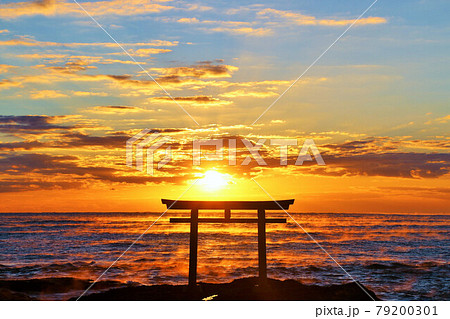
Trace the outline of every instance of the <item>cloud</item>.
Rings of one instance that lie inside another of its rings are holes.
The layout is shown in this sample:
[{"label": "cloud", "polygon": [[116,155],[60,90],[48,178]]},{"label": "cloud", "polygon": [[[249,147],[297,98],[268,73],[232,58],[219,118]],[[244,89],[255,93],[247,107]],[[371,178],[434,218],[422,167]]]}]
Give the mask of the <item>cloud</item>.
[{"label": "cloud", "polygon": [[224,27],[218,27],[216,28],[206,29],[206,31],[215,32],[221,32],[228,33],[234,35],[241,35],[254,36],[258,37],[271,35],[273,34],[273,30],[269,28],[265,28],[261,27],[262,28],[242,27],[238,28]]},{"label": "cloud", "polygon": [[16,66],[3,64],[0,64],[0,73],[5,73],[9,72],[9,70],[16,68]]},{"label": "cloud", "polygon": [[176,21],[180,23],[193,24],[201,24],[216,25],[228,27],[230,27],[251,26],[253,22],[243,21],[230,21],[210,20],[200,20],[194,17],[195,18],[181,18],[177,20]]},{"label": "cloud", "polygon": [[[35,39],[28,36],[19,36],[19,37],[7,40],[0,41],[0,46],[25,46],[32,47],[36,46],[43,47],[47,46],[64,47],[84,47],[88,46],[99,47],[114,48],[118,48],[117,44],[113,42],[104,42],[84,43],[70,42],[66,43],[47,41],[40,41]],[[171,46],[176,46],[180,43],[177,41],[155,40],[147,42],[125,43],[120,44],[125,47],[129,47],[130,46],[134,47]]]},{"label": "cloud", "polygon": [[119,134],[99,136],[94,136],[86,134],[75,132],[69,132],[62,134],[58,141],[55,140],[54,147],[61,148],[69,148],[92,147],[100,147],[106,149],[123,149],[126,142],[130,137],[130,136],[123,134]]},{"label": "cloud", "polygon": [[[7,152],[0,155],[0,168],[2,172],[0,179],[0,192],[12,192],[42,189],[75,188],[91,187],[98,184],[108,185],[120,183],[133,184],[160,183],[181,183],[193,177],[192,161],[188,154],[192,147],[192,138],[223,138],[226,149],[230,139],[237,139],[237,159],[239,164],[249,154],[241,139],[245,138],[254,142],[261,138],[269,138],[274,136],[257,136],[254,132],[247,137],[229,132],[235,130],[242,131],[246,127],[238,126],[228,127],[213,125],[197,129],[169,128],[154,128],[152,131],[175,137],[171,144],[175,160],[165,167],[163,172],[155,177],[145,175],[125,167],[123,151],[126,141],[139,130],[115,131],[108,129],[102,133],[97,130],[95,135],[81,131],[86,125],[68,125],[74,118],[67,116],[28,115],[30,116],[0,116],[0,132],[23,139],[0,143],[0,150]],[[266,143],[261,153],[267,165],[264,169],[253,160],[248,166],[235,166],[226,168],[230,174],[238,176],[254,176],[263,169],[267,174],[308,175],[337,177],[342,176],[377,176],[389,178],[424,179],[441,178],[450,174],[450,154],[433,152],[405,152],[401,150],[404,144],[403,140],[381,137],[374,137],[340,143],[317,145],[327,166],[317,166],[315,162],[305,162],[303,166],[293,165],[298,155],[299,147],[290,147],[288,159],[289,167],[279,168],[279,149]],[[92,111],[116,112],[123,114],[139,112],[140,107],[107,105],[94,107]],[[210,103],[212,98],[205,96],[178,97],[179,103]],[[213,163],[218,167],[225,167],[227,161],[226,150],[224,163]],[[68,151],[77,151],[78,156],[66,155]],[[31,150],[39,150],[46,153],[30,153]],[[324,132],[310,135],[324,135],[329,133]],[[300,146],[304,136],[298,140]],[[277,136],[292,138],[296,136]],[[282,122],[274,120],[274,124]],[[205,167],[211,163],[205,162]]]},{"label": "cloud", "polygon": [[47,147],[47,144],[34,140],[36,141],[31,141],[11,142],[1,142],[0,145],[0,150],[5,151],[13,151],[24,150],[28,150]]},{"label": "cloud", "polygon": [[[233,9],[227,11],[226,14],[238,14],[244,11],[249,12],[256,13],[256,17],[250,21],[234,21],[212,20],[202,20],[196,17],[183,17],[175,20],[165,19],[168,21],[175,21],[179,23],[195,25],[201,30],[205,32],[216,32],[227,33],[233,35],[240,35],[260,37],[265,36],[269,36],[274,34],[274,28],[285,26],[287,20],[287,24],[321,26],[345,26],[354,23],[355,19],[338,19],[331,18],[327,19],[323,19],[312,16],[290,11],[268,8],[262,9],[260,5],[241,7],[239,10]],[[387,23],[386,19],[382,17],[366,17],[358,20],[355,25],[369,25]]]},{"label": "cloud", "polygon": [[72,91],[69,93],[73,96],[87,97],[94,96],[100,96],[104,97],[109,95],[108,93],[104,92],[98,92],[80,91]]},{"label": "cloud", "polygon": [[[170,6],[159,4],[160,3],[170,2],[170,0],[155,0],[151,1],[145,0],[128,0],[125,2],[121,0],[112,0],[110,1],[83,2],[83,6],[90,14],[94,16],[105,15],[124,15],[122,16],[136,15],[150,13],[157,13],[173,9],[176,9],[172,6]],[[71,11],[67,7],[72,7],[71,3],[66,6],[68,12]],[[75,8],[78,13],[80,11],[78,7]]]},{"label": "cloud", "polygon": [[[66,61],[69,63],[73,63],[78,62],[86,65],[89,64],[116,64],[114,63],[121,64],[130,64],[134,65],[135,63],[134,61],[126,60],[111,59],[100,56],[73,55],[63,54],[58,54],[36,53],[30,54],[24,54],[14,55],[18,58],[29,59],[52,59],[51,63],[63,62]],[[140,62],[140,64],[146,64],[146,62]]]},{"label": "cloud", "polygon": [[445,124],[450,121],[450,115],[447,115],[445,116],[431,120],[430,120],[425,123],[426,125],[437,124]]},{"label": "cloud", "polygon": [[[0,149],[5,150],[25,150],[42,148],[47,150],[64,148],[69,149],[80,148],[124,149],[126,140],[138,132],[134,130],[128,131],[112,131],[107,127],[99,127],[98,123],[89,120],[80,116],[57,116],[37,115],[15,116],[12,115],[8,116],[0,116],[0,132],[20,140],[0,143]],[[98,106],[88,110],[105,114],[124,114],[128,112],[134,113],[146,110],[140,108],[129,106]],[[187,129],[171,128],[153,128],[152,131],[167,134],[185,132]],[[94,135],[85,132],[87,130],[93,130],[98,134]],[[100,133],[95,130],[100,129]]]},{"label": "cloud", "polygon": [[98,106],[92,107],[86,110],[83,111],[87,113],[104,114],[110,114],[112,115],[117,114],[134,113],[146,111],[148,111],[139,107],[131,106],[121,106],[110,105],[106,106]]},{"label": "cloud", "polygon": [[[160,76],[154,75],[155,80],[167,90],[172,91],[172,90],[189,89],[197,92],[207,88],[211,88],[223,90],[231,89],[235,90],[239,88],[251,88],[252,93],[258,90],[265,92],[279,89],[279,87],[289,85],[292,81],[260,81],[240,82],[218,81],[214,79],[219,78],[226,78],[231,77],[231,72],[237,68],[232,66],[216,65],[211,65],[198,63],[198,65],[186,67],[164,68],[153,68],[148,71],[158,73]],[[160,93],[160,89],[152,79],[137,79],[129,75],[107,75],[101,74],[93,75],[76,73],[78,74],[66,74],[62,77],[57,74],[50,74],[37,77],[21,79],[21,82],[54,83],[57,81],[109,81],[114,90],[120,90],[124,96],[147,96]],[[148,78],[145,74],[143,78]]]},{"label": "cloud", "polygon": [[9,30],[5,29],[1,29],[3,30],[0,30],[0,34],[3,33],[9,33]]},{"label": "cloud", "polygon": [[56,0],[37,0],[33,1],[21,2],[0,4],[0,18],[13,18],[25,15],[34,15],[38,14],[47,15],[54,14],[56,7]]},{"label": "cloud", "polygon": [[[318,21],[319,26],[320,25],[331,26],[344,26],[352,24],[355,20],[356,19],[347,19],[339,20],[327,19],[323,19]],[[365,18],[362,18],[358,20],[355,24],[356,25],[363,25],[382,24],[387,23],[387,19],[380,17],[369,17]]]},{"label": "cloud", "polygon": [[149,48],[141,48],[143,49],[138,49],[136,50],[130,49],[129,52],[131,55],[141,57],[148,57],[152,55],[170,52],[172,52],[173,51],[169,49]]},{"label": "cloud", "polygon": [[158,46],[156,47],[163,46],[177,46],[179,43],[179,41],[158,40],[152,40],[154,41],[147,42],[129,43],[128,43],[124,45],[131,46]]},{"label": "cloud", "polygon": [[312,173],[317,174],[341,176],[353,176],[357,175],[364,176],[379,176],[409,178],[435,178],[443,176],[450,172],[450,154],[405,153],[385,153],[383,154],[369,153],[367,154],[360,154],[349,156],[339,156],[322,154],[327,165],[327,169],[314,169]]},{"label": "cloud", "polygon": [[190,11],[200,11],[200,12],[212,10],[213,8],[209,6],[205,6],[197,4],[187,4],[187,10]]},{"label": "cloud", "polygon": [[[79,72],[91,69],[96,69],[97,67],[88,65],[85,61],[78,61],[76,62],[68,62],[61,66],[56,66],[52,65],[48,66],[44,65],[38,65],[31,67],[35,70],[40,70],[41,72],[37,74],[11,77],[10,82],[16,83],[15,85],[21,85],[34,83],[45,84],[53,85],[58,82],[99,82],[103,81],[123,83],[127,81],[138,83],[142,81],[142,85],[148,85],[147,81],[132,80],[130,75],[91,74]],[[5,85],[11,85],[14,83],[5,83]]]},{"label": "cloud", "polygon": [[27,47],[34,46],[62,46],[65,44],[47,41],[39,41],[26,37],[19,37],[13,39],[0,41],[0,46],[29,46]]},{"label": "cloud", "polygon": [[224,78],[231,77],[232,74],[239,69],[238,67],[229,65],[222,65],[224,64],[217,65],[213,64],[209,61],[203,61],[205,62],[194,65],[186,67],[159,68],[152,68],[151,71],[156,72],[167,78],[180,77],[207,78]]},{"label": "cloud", "polygon": [[408,149],[413,149],[430,150],[435,152],[441,150],[450,150],[450,139],[446,139],[416,140],[412,140],[408,139],[410,140],[405,140],[401,141],[401,144],[403,148]]},{"label": "cloud", "polygon": [[3,133],[12,134],[18,132],[33,132],[33,133],[63,129],[68,129],[75,128],[72,126],[64,126],[56,124],[62,120],[69,118],[66,116],[58,116],[36,115],[31,115],[17,116],[11,115],[7,116],[3,115],[0,115],[0,132]]},{"label": "cloud", "polygon": [[51,135],[48,131],[42,138],[42,140],[36,140],[37,136],[32,136],[33,140],[27,140],[15,142],[8,142],[0,143],[0,150],[14,151],[38,149],[78,149],[82,148],[93,149],[123,149],[127,140],[131,137],[127,134],[121,133],[113,134],[109,134],[101,136],[94,136],[82,133],[70,131],[63,131],[61,132],[55,132]]},{"label": "cloud", "polygon": [[23,85],[19,82],[6,79],[2,79],[1,81],[0,79],[0,90],[4,89],[8,89],[14,87],[19,87]]},{"label": "cloud", "polygon": [[377,191],[384,194],[388,193],[394,196],[408,195],[415,198],[420,200],[423,199],[430,199],[430,198],[448,201],[450,192],[450,188],[446,187],[417,187],[387,186],[381,186],[377,187]]},{"label": "cloud", "polygon": [[[335,26],[343,26],[352,24],[356,19],[320,19],[313,16],[306,15],[290,11],[280,10],[269,8],[265,9],[261,10],[256,14],[261,17],[280,17],[289,21],[297,25],[312,25]],[[382,24],[387,22],[386,18],[378,17],[366,17],[358,20],[355,24],[356,25]]]},{"label": "cloud", "polygon": [[[186,97],[174,97],[173,99],[178,102],[183,104],[187,104],[193,106],[203,106],[207,107],[216,106],[220,106],[229,105],[233,103],[232,101],[228,101],[222,100],[208,96],[188,96]],[[172,99],[169,97],[156,97],[151,99],[153,101],[159,101],[172,103]]]},{"label": "cloud", "polygon": [[350,141],[338,144],[324,144],[319,147],[322,153],[322,156],[328,166],[324,167],[311,169],[311,174],[338,176],[378,176],[408,178],[435,178],[443,176],[450,172],[450,154],[443,153],[403,152],[401,148],[410,146],[403,141],[390,138],[376,137]]},{"label": "cloud", "polygon": [[229,86],[234,86],[248,88],[254,88],[255,86],[259,86],[259,87],[263,86],[272,90],[275,90],[279,87],[288,85],[292,83],[292,81],[288,80],[265,80],[261,81],[257,81],[239,82],[234,82],[229,84]]},{"label": "cloud", "polygon": [[50,66],[46,68],[48,69],[57,70],[62,72],[65,73],[75,73],[79,71],[83,71],[89,69],[96,69],[96,67],[94,66],[88,65],[90,64],[86,61],[81,60],[79,59],[75,59],[77,60],[70,61],[65,63],[64,66]]},{"label": "cloud", "polygon": [[130,169],[125,168],[121,169],[115,167],[104,165],[95,165],[83,163],[79,157],[66,155],[55,155],[32,153],[27,154],[6,154],[0,155],[0,169],[3,173],[0,177],[0,192],[10,192],[31,191],[45,189],[58,189],[85,188],[97,183],[107,184],[116,183],[136,184],[159,183],[168,182],[176,184],[181,183],[189,179],[194,178],[193,174],[178,171],[178,175],[166,176],[157,176],[135,175],[130,174]]},{"label": "cloud", "polygon": [[201,25],[211,25],[207,28],[199,28],[203,31],[208,32],[215,32],[228,33],[233,35],[260,36],[265,36],[270,35],[273,33],[272,29],[265,27],[259,27],[255,28],[251,26],[255,23],[254,22],[242,21],[231,21],[209,20],[200,20],[194,17],[192,18],[181,18],[175,21],[179,23]]},{"label": "cloud", "polygon": [[66,54],[57,54],[39,53],[33,53],[31,54],[19,54],[14,56],[16,57],[26,59],[62,59],[68,57],[68,55]]},{"label": "cloud", "polygon": [[30,94],[29,93],[31,99],[51,99],[56,98],[69,97],[68,95],[64,94],[59,91],[51,90],[42,90],[38,91],[31,91]]},{"label": "cloud", "polygon": [[[66,0],[35,0],[37,1],[27,2],[6,3],[0,5],[0,18],[17,18],[23,16],[44,15],[48,16],[53,15],[69,15],[86,16],[85,12],[74,2]],[[157,13],[168,10],[173,9],[174,7],[161,4],[159,3],[168,2],[167,0],[152,1],[142,0],[129,0],[125,2],[120,0],[112,0],[109,1],[81,2],[81,4],[88,13],[93,16],[110,15],[122,15],[126,16],[143,14],[148,13]]]},{"label": "cloud", "polygon": [[222,97],[231,98],[247,97],[258,98],[264,98],[276,96],[278,95],[277,93],[269,91],[254,91],[240,90],[236,90],[234,91],[227,92],[219,95]]},{"label": "cloud", "polygon": [[181,18],[176,21],[180,23],[195,24],[200,23],[200,20],[194,17],[195,18]]},{"label": "cloud", "polygon": [[[147,96],[157,94],[160,90],[153,80],[141,72],[136,76],[125,74],[107,74],[88,72],[96,69],[100,69],[102,64],[127,63],[132,63],[132,61],[124,61],[113,59],[106,59],[100,56],[77,55],[50,53],[26,53],[18,57],[31,59],[48,58],[52,61],[45,61],[41,64],[25,68],[31,71],[27,75],[17,72],[7,80],[0,82],[0,88],[27,87],[28,92],[32,92],[31,96],[36,99],[42,99],[46,96],[55,98],[60,95],[50,93],[57,93],[72,96],[104,96],[108,94],[112,96]],[[223,60],[218,59],[210,61],[200,61],[192,65],[161,68],[149,68],[148,71],[152,73],[155,79],[166,89],[170,91],[183,89],[196,91],[193,95],[207,95],[200,91],[206,88],[214,88],[222,91],[221,98],[257,97],[261,98],[275,96],[279,87],[288,85],[291,81],[259,81],[241,82],[219,81],[215,79],[230,78],[240,69],[236,66],[223,64]],[[102,87],[97,87],[91,91],[88,87],[75,91],[58,91],[55,85],[62,83],[77,83],[75,82],[88,83],[91,88],[96,81]],[[37,93],[36,84],[49,86],[44,90],[49,92]],[[223,105],[232,103],[229,101],[219,102]],[[135,52],[141,52],[137,48]]]}]

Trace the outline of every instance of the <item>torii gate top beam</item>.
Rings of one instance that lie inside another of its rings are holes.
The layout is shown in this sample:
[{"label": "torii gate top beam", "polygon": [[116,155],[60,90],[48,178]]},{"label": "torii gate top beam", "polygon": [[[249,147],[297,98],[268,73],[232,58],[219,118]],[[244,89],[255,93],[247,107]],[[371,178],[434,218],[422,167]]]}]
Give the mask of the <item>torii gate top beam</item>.
[{"label": "torii gate top beam", "polygon": [[274,201],[191,201],[183,200],[178,201],[166,199],[161,199],[162,203],[166,205],[168,209],[197,209],[220,210],[224,209],[243,210],[256,210],[260,209],[267,210],[276,210],[289,209],[289,206],[294,203],[294,199]]}]

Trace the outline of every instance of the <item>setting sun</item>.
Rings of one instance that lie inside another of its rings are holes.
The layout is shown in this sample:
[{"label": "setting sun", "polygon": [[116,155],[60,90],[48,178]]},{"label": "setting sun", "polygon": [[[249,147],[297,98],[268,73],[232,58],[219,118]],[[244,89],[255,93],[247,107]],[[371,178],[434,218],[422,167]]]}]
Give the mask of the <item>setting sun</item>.
[{"label": "setting sun", "polygon": [[200,183],[206,191],[207,190],[213,190],[211,191],[217,190],[224,187],[224,186],[228,184],[228,176],[227,174],[223,174],[213,170],[205,172],[203,177],[200,181]]}]

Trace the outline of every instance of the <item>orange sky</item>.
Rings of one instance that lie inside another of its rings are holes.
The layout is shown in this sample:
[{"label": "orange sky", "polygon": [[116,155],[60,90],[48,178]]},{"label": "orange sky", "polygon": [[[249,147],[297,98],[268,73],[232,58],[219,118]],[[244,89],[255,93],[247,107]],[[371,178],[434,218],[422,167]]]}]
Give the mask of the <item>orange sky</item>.
[{"label": "orange sky", "polygon": [[[438,13],[431,23],[421,12],[438,4],[421,4],[405,9],[402,4],[395,2],[375,6],[346,33],[346,29],[365,8],[350,1],[331,6],[280,1],[241,5],[226,2],[213,4],[166,1],[108,1],[80,1],[92,18],[71,1],[14,2],[6,1],[1,3],[0,56],[0,196],[2,212],[79,211],[161,211],[160,198],[176,199],[198,178],[202,179],[183,195],[182,199],[240,199],[270,200],[269,196],[254,182],[253,178],[276,199],[297,199],[291,210],[328,212],[449,213],[450,174],[448,92],[448,38],[442,31],[448,20],[441,7],[432,8]],[[172,146],[173,159],[152,175],[126,165],[126,141],[145,128],[172,139],[162,147]],[[223,161],[203,161],[200,166],[192,166],[192,146],[195,139],[222,139],[225,157]],[[318,165],[314,158],[300,166],[294,163],[306,139],[313,139],[326,165]],[[248,165],[240,165],[250,154],[242,139],[254,145],[261,139],[266,140],[259,152],[268,165],[260,165],[252,158]],[[271,139],[296,139],[299,145],[288,147],[288,165],[280,165],[280,148],[270,144]],[[237,140],[237,165],[228,165],[229,140]],[[340,35],[344,36],[315,64],[311,65]]]}]

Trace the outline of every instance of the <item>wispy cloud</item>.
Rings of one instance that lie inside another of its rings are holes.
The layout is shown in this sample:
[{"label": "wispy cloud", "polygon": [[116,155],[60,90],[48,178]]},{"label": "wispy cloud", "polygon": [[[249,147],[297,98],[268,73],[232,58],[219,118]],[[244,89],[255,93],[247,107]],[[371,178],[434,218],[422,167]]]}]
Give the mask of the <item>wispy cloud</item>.
[{"label": "wispy cloud", "polygon": [[57,98],[68,97],[68,95],[64,94],[59,91],[53,90],[42,90],[38,91],[34,91],[30,92],[30,98],[33,99],[52,99]]},{"label": "wispy cloud", "polygon": [[429,125],[434,124],[445,124],[450,121],[450,115],[446,115],[446,116],[441,117],[431,120],[427,121],[425,124]]},{"label": "wispy cloud", "polygon": [[[0,5],[0,18],[16,18],[24,16],[43,15],[49,16],[54,15],[79,15],[83,16],[85,14],[79,6],[72,1],[64,0],[37,0],[29,2],[21,2],[5,3]],[[173,6],[164,5],[165,2],[170,2],[170,0],[157,0],[153,1],[139,0],[129,0],[125,2],[120,0],[112,0],[110,1],[81,2],[82,6],[93,16],[112,15],[136,15],[150,13],[157,13],[168,10],[173,9]]]},{"label": "wispy cloud", "polygon": [[[0,46],[29,46],[31,47],[36,46],[45,47],[49,46],[60,47],[96,47],[117,48],[117,44],[113,42],[94,42],[90,43],[72,42],[63,43],[63,42],[44,41],[40,41],[28,36],[20,36],[15,38],[7,40],[0,41]],[[124,43],[120,44],[125,47],[147,47],[176,46],[180,43],[177,41],[155,40],[147,42]]]},{"label": "wispy cloud", "polygon": [[153,55],[170,52],[172,52],[172,50],[170,49],[150,48],[141,48],[143,49],[138,49],[136,50],[130,49],[129,52],[131,55],[139,57],[149,57]]},{"label": "wispy cloud", "polygon": [[[174,97],[174,100],[180,103],[185,104],[192,106],[211,107],[223,106],[232,104],[233,102],[232,101],[222,100],[208,96],[187,96],[185,97]],[[172,99],[168,97],[157,97],[150,99],[153,101],[166,102],[171,103]]]},{"label": "wispy cloud", "polygon": [[198,28],[206,32],[219,32],[233,34],[237,35],[258,36],[264,36],[272,34],[274,32],[268,27],[253,27],[254,22],[242,21],[232,21],[210,20],[201,20],[195,17],[191,18],[185,18],[187,17],[176,20],[179,23],[199,25],[210,25],[206,28],[202,27]]},{"label": "wispy cloud", "polygon": [[0,90],[4,89],[8,89],[16,87],[19,87],[23,85],[19,82],[6,79],[1,79],[0,82]]},{"label": "wispy cloud", "polygon": [[[128,64],[134,65],[135,63],[134,61],[126,60],[122,60],[106,58],[102,56],[73,55],[65,54],[59,54],[37,53],[29,53],[23,54],[14,55],[14,57],[19,58],[33,60],[48,60],[52,63],[59,63],[64,62],[68,63],[91,64]],[[140,64],[146,64],[146,62],[140,62]]]},{"label": "wispy cloud", "polygon": [[131,106],[110,105],[106,105],[104,106],[95,106],[84,110],[85,113],[103,114],[108,115],[126,114],[128,113],[147,112],[151,112],[148,110],[146,110],[139,107]]},{"label": "wispy cloud", "polygon": [[[257,16],[268,18],[279,17],[285,19],[288,21],[297,25],[311,25],[334,26],[343,26],[352,24],[354,21],[354,19],[328,19],[318,18],[314,16],[301,14],[296,12],[283,10],[279,10],[270,8],[266,8],[257,12]],[[388,22],[385,18],[381,17],[367,17],[359,19],[356,23],[358,25],[381,24]]]},{"label": "wispy cloud", "polygon": [[16,66],[3,64],[0,64],[0,73],[6,73],[12,69],[16,68]]},{"label": "wispy cloud", "polygon": [[215,28],[207,29],[203,29],[207,32],[222,32],[237,35],[256,36],[258,37],[272,35],[274,31],[270,28],[262,27],[257,28],[249,27],[217,27]]},{"label": "wispy cloud", "polygon": [[220,94],[221,97],[230,98],[250,97],[253,98],[264,98],[276,96],[278,95],[277,93],[269,91],[252,91],[244,90],[240,89],[242,90],[235,90]]}]

